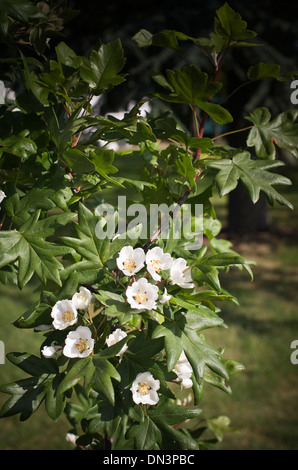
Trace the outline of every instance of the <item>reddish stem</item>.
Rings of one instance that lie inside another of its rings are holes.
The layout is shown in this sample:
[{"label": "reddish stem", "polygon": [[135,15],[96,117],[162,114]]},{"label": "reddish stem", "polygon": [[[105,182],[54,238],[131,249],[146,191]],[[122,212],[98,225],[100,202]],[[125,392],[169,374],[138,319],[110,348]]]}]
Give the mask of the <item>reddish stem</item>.
[{"label": "reddish stem", "polygon": [[[221,55],[218,61],[215,65],[215,70],[214,74],[213,81],[217,81],[219,73],[220,73],[224,60],[229,49],[229,43],[226,49]],[[164,229],[168,227],[169,223],[170,222],[166,222],[162,225],[161,225],[143,247],[145,252],[149,247],[157,238]],[[191,191],[190,186],[187,191],[181,196],[173,213],[172,218],[174,217],[175,211],[179,209],[187,199]],[[198,137],[201,138],[203,137],[205,125],[208,115],[205,111],[200,124],[200,131]],[[201,149],[198,149],[195,155],[195,159],[200,159]],[[194,176],[194,181],[196,181],[201,172],[199,172]],[[213,97],[212,97],[207,101],[212,101]]]}]

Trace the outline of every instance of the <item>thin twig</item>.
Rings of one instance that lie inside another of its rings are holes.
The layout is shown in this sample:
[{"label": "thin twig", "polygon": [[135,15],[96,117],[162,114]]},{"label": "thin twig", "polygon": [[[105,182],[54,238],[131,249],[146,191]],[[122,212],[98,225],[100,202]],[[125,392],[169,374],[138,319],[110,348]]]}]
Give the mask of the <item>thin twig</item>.
[{"label": "thin twig", "polygon": [[214,137],[215,138],[212,138],[213,141],[220,138],[224,137],[224,136],[236,133],[245,131],[253,128],[255,126],[247,126],[247,127],[240,129],[235,130],[224,133]]}]

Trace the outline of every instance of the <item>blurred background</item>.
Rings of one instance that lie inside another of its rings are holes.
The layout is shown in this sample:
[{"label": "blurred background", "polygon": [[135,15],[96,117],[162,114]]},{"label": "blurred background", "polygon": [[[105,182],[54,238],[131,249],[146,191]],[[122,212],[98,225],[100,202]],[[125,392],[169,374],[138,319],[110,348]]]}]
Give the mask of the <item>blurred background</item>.
[{"label": "blurred background", "polygon": [[[289,153],[278,151],[277,155],[286,165],[277,171],[290,178],[293,184],[281,192],[295,206],[293,211],[281,206],[270,207],[264,197],[253,206],[241,185],[226,198],[212,200],[223,228],[221,236],[231,241],[240,254],[257,262],[252,283],[247,273],[236,271],[227,272],[222,279],[222,286],[239,300],[240,306],[223,305],[221,314],[229,328],[209,330],[206,336],[210,343],[225,348],[225,358],[230,357],[244,364],[247,370],[231,379],[232,396],[206,386],[201,406],[205,416],[229,416],[230,425],[219,445],[219,449],[252,450],[266,450],[273,449],[298,450],[298,365],[291,363],[291,343],[298,338],[297,290],[298,286],[298,163]],[[139,49],[131,38],[143,27],[153,33],[166,29],[173,29],[194,37],[207,37],[212,29],[215,12],[224,2],[195,0],[137,2],[128,0],[124,2],[87,0],[70,0],[68,6],[81,12],[65,27],[63,40],[79,55],[87,55],[96,44],[120,37],[127,60],[125,70],[128,75],[126,83],[111,92],[101,105],[101,113],[122,111],[154,90],[153,72],[182,66],[187,62],[194,63],[203,69],[209,65],[192,44],[185,45],[183,57],[168,49],[155,48]],[[259,62],[277,62],[284,73],[298,69],[298,3],[284,2],[230,0],[229,3],[258,35],[256,39],[263,46],[234,49],[227,56],[223,71],[227,96],[245,80],[247,68]],[[70,425],[62,419],[53,424],[42,407],[27,421],[21,423],[17,417],[1,420],[0,449],[71,449],[65,437]],[[241,88],[227,103],[226,107],[234,117],[234,121],[228,128],[218,129],[210,126],[206,128],[209,136],[243,127],[248,124],[242,117],[256,107],[266,106],[273,116],[287,109],[298,107],[290,102],[290,82],[267,80]],[[33,285],[26,287],[21,293],[10,287],[0,285],[1,305],[1,322],[0,339],[5,341],[6,353],[13,351],[28,351],[39,355],[40,336],[29,331],[17,330],[12,324],[38,297]],[[0,380],[4,383],[22,378],[19,370],[6,361],[5,365],[0,365]],[[180,122],[188,128],[192,125],[188,110],[181,105],[172,108]],[[226,142],[231,145],[245,148],[246,133],[232,134]],[[153,103],[152,113],[162,110],[159,105]],[[7,399],[1,393],[0,405]],[[50,43],[53,51],[56,39]]]}]

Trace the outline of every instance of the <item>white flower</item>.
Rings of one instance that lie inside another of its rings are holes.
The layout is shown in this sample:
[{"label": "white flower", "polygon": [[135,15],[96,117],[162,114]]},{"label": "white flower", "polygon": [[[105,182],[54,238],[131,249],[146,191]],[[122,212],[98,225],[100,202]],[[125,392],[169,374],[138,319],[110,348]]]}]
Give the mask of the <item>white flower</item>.
[{"label": "white flower", "polygon": [[7,197],[4,191],[2,190],[0,190],[0,204],[3,200],[3,199]]},{"label": "white flower", "polygon": [[44,357],[48,358],[52,358],[59,349],[62,349],[61,346],[57,345],[57,342],[55,341],[54,340],[51,344],[51,346],[44,346],[40,353],[42,353]]},{"label": "white flower", "polygon": [[150,372],[145,372],[137,375],[130,389],[133,395],[133,400],[136,404],[140,404],[140,403],[144,404],[155,405],[159,401],[159,397],[157,391],[160,387],[160,381],[154,378]]},{"label": "white flower", "polygon": [[[127,336],[126,332],[125,332],[118,328],[114,332],[110,334],[106,340],[106,342],[108,346],[109,347],[115,344],[120,341]],[[122,355],[127,349],[128,348],[127,344],[125,344],[117,355],[118,356]]]},{"label": "white flower", "polygon": [[130,276],[134,275],[138,272],[144,267],[145,259],[145,251],[141,248],[137,248],[135,249],[131,246],[124,246],[120,251],[118,257],[116,261],[118,267],[125,275]]},{"label": "white flower", "polygon": [[181,258],[177,258],[172,264],[170,270],[170,279],[174,285],[175,284],[176,284],[183,288],[193,288],[195,284],[191,281],[193,281],[191,277],[191,268],[187,266],[187,263],[185,259]]},{"label": "white flower", "polygon": [[92,295],[92,294],[88,289],[84,287],[80,287],[80,291],[77,293],[73,295],[72,300],[73,306],[77,309],[86,309],[89,305],[91,301]]},{"label": "white flower", "polygon": [[62,300],[55,303],[50,316],[54,319],[52,323],[54,327],[59,330],[62,330],[76,323],[77,319],[77,311],[73,304],[71,300]]},{"label": "white flower", "polygon": [[147,269],[155,281],[161,281],[161,276],[159,275],[160,271],[164,270],[169,269],[172,264],[173,259],[169,253],[164,253],[160,247],[156,246],[148,251],[146,255],[146,261]]},{"label": "white flower", "polygon": [[181,382],[181,386],[184,388],[191,388],[193,384],[192,379],[191,381],[192,371],[193,373],[192,368],[184,352],[183,350],[173,370],[176,374],[178,378]]},{"label": "white flower", "polygon": [[171,297],[172,296],[167,294],[167,290],[168,289],[164,288],[164,292],[162,298],[160,299],[160,303],[163,304],[167,304],[171,298]]},{"label": "white flower", "polygon": [[126,293],[127,299],[132,308],[139,309],[146,309],[150,310],[156,307],[156,302],[158,295],[158,287],[149,283],[146,278],[140,278],[139,280],[134,282],[132,285],[127,288]]},{"label": "white flower", "polygon": [[78,436],[72,433],[67,433],[66,436],[66,441],[70,443],[73,446],[77,445],[76,444],[76,440],[78,437]]},{"label": "white flower", "polygon": [[92,338],[90,329],[88,327],[80,326],[74,331],[69,332],[65,340],[65,345],[63,349],[63,354],[68,357],[73,358],[77,357],[82,358],[90,355],[93,349],[94,345],[94,339]]},{"label": "white flower", "polygon": [[186,389],[190,388],[194,385],[193,384],[192,380],[188,378],[183,378],[181,382],[181,386]]}]

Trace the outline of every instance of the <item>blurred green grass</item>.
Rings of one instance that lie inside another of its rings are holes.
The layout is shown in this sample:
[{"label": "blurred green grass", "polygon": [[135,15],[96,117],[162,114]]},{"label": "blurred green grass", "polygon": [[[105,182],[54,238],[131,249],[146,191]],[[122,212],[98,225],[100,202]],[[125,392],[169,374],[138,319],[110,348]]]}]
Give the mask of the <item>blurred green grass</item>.
[{"label": "blurred green grass", "polygon": [[[298,388],[298,365],[293,365],[290,360],[292,341],[298,338],[297,292],[298,286],[298,236],[298,172],[290,168],[293,185],[282,192],[295,206],[294,212],[278,205],[269,210],[277,230],[272,233],[262,234],[250,241],[241,239],[233,240],[234,248],[240,253],[257,262],[252,283],[246,272],[232,270],[222,275],[222,286],[239,299],[240,307],[230,303],[219,305],[222,317],[229,329],[219,328],[205,331],[206,340],[215,346],[225,348],[224,357],[236,360],[244,364],[246,370],[231,378],[232,396],[206,385],[201,407],[205,417],[224,415],[231,419],[231,427],[238,432],[224,433],[224,439],[219,444],[218,449],[247,450],[267,450],[271,449],[298,450],[298,414],[297,410]],[[70,427],[65,417],[55,423],[49,418],[42,405],[28,421],[20,422],[18,416],[1,419],[0,450],[62,450],[71,448],[64,438]],[[30,330],[18,330],[11,324],[39,297],[33,286],[26,287],[21,294],[15,287],[0,286],[0,315],[1,319],[0,340],[4,341],[6,353],[13,351],[28,352],[38,355],[42,337]],[[22,372],[6,360],[5,364],[0,366],[0,384],[23,378]],[[226,199],[214,201],[215,208],[224,226],[227,212]],[[0,394],[0,407],[8,397]]]},{"label": "blurred green grass", "polygon": [[[289,168],[287,175],[294,184],[282,192],[294,206],[293,211],[278,205],[269,209],[273,227],[272,233],[259,234],[254,240],[234,239],[234,249],[243,255],[256,261],[257,265],[253,269],[254,279],[251,283],[248,274],[243,271],[233,270],[222,276],[222,286],[237,298],[240,305],[236,306],[232,304],[218,305],[222,309],[221,314],[229,329],[214,329],[206,331],[206,339],[215,346],[221,346],[225,349],[224,356],[241,362],[245,367],[244,371],[231,378],[232,395],[225,395],[210,387],[206,387],[201,406],[206,416],[227,415],[231,420],[231,425],[237,432],[224,434],[224,439],[217,447],[228,450],[298,450],[298,414],[297,410],[298,386],[298,365],[291,364],[291,342],[298,338],[298,321],[297,300],[298,278],[298,178],[297,169]],[[225,201],[214,201],[224,226],[227,213]]]},{"label": "blurred green grass", "polygon": [[[34,415],[28,420],[21,422],[18,415],[7,418],[0,419],[0,450],[63,450],[71,449],[70,445],[65,438],[70,426],[66,419],[63,416],[61,421],[54,422],[48,417],[43,403]],[[42,341],[41,333],[35,333],[31,330],[21,330],[14,327],[12,323],[37,300],[39,296],[32,285],[25,287],[21,293],[14,286],[6,286],[0,285],[0,316],[1,320],[0,339],[5,343],[5,353],[14,352],[28,352],[39,356],[39,352]],[[0,383],[2,384],[29,377],[6,359],[4,364],[0,364]],[[0,407],[8,399],[8,395],[0,394]]]}]

